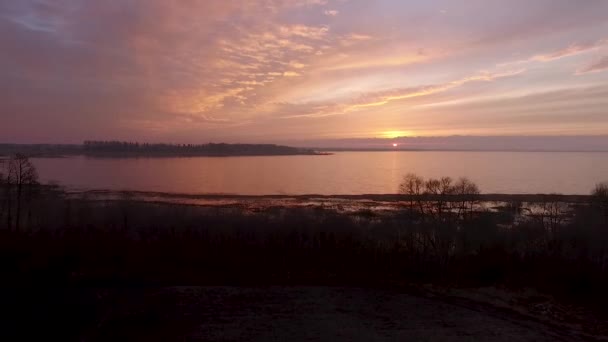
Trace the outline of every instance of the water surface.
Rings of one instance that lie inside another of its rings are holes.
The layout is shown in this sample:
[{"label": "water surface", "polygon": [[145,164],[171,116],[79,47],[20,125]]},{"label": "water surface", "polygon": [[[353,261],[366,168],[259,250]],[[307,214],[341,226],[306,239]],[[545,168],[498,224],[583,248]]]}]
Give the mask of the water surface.
[{"label": "water surface", "polygon": [[52,158],[38,158],[34,160],[43,182],[53,181],[72,189],[98,189],[152,191],[179,193],[220,193],[256,195],[275,194],[374,194],[395,193],[402,178],[407,172],[413,172],[425,177],[449,176],[454,177],[466,176],[476,182],[484,193],[509,193],[518,194],[543,193],[588,194],[596,182],[608,180],[608,153],[560,152],[450,152],[434,151],[428,152],[390,151],[386,152],[340,152],[327,156],[204,157],[176,158],[90,158],[86,157]]}]

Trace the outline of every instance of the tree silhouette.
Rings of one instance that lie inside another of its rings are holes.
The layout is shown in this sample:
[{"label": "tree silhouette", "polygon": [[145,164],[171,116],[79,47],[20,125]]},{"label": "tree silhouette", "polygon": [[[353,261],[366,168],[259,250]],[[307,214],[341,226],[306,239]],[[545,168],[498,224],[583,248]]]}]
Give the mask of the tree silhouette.
[{"label": "tree silhouette", "polygon": [[406,195],[410,197],[410,210],[413,210],[414,202],[416,202],[421,213],[424,213],[423,202],[422,198],[424,191],[424,179],[421,177],[413,173],[408,173],[404,178],[402,183],[400,185],[399,190],[400,194]]},{"label": "tree silhouette", "polygon": [[429,197],[434,199],[434,208],[436,213],[438,217],[441,217],[446,207],[448,196],[452,195],[454,190],[452,186],[453,180],[449,177],[443,177],[439,179],[435,179],[431,178],[425,182],[425,192]]},{"label": "tree silhouette", "polygon": [[558,228],[562,226],[566,219],[566,215],[568,211],[569,207],[568,203],[563,202],[560,198],[561,194],[550,194],[548,195],[543,195],[540,201],[531,206],[531,211],[530,216],[538,222],[539,226],[543,227],[546,233],[545,235],[547,243],[554,238]]},{"label": "tree silhouette", "polygon": [[85,154],[96,155],[180,155],[188,156],[205,155],[282,155],[305,154],[317,154],[313,150],[270,144],[237,144],[213,143],[196,145],[190,144],[156,144],[131,142],[113,141],[84,141],[83,146]]},{"label": "tree silhouette", "polygon": [[460,197],[459,208],[459,216],[465,217],[468,210],[469,215],[472,215],[473,211],[473,205],[478,199],[480,192],[478,186],[466,177],[461,177],[456,182],[453,187],[453,194]]},{"label": "tree silhouette", "polygon": [[20,154],[18,154],[9,159],[8,164],[7,184],[9,189],[8,227],[11,228],[11,217],[10,213],[11,209],[10,197],[11,197],[10,191],[11,187],[16,187],[16,199],[15,222],[15,229],[19,231],[20,227],[21,212],[24,193],[29,193],[32,186],[38,184],[38,174],[36,169],[27,156]]},{"label": "tree silhouette", "polygon": [[608,182],[601,182],[603,183],[598,183],[592,191],[592,201],[593,205],[597,207],[602,213],[607,220],[608,218]]},{"label": "tree silhouette", "polygon": [[[7,181],[5,171],[4,169],[5,165],[4,160],[0,159],[0,191],[4,191],[6,186],[7,186]],[[5,208],[5,202],[4,200],[0,200],[0,218],[3,217],[4,212]]]}]

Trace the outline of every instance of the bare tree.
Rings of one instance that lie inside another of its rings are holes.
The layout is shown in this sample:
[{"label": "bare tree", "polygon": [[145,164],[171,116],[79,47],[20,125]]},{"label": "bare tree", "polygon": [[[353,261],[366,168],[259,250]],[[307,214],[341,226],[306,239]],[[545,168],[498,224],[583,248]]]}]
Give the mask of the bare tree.
[{"label": "bare tree", "polygon": [[424,185],[424,179],[421,177],[413,173],[409,173],[405,175],[402,183],[400,185],[400,193],[408,195],[420,195],[423,193]]},{"label": "bare tree", "polygon": [[7,229],[11,231],[12,225],[12,192],[13,188],[12,179],[9,169],[10,161],[9,159],[3,161],[4,176],[3,177],[3,188],[6,207],[5,206]]},{"label": "bare tree", "polygon": [[445,208],[448,201],[448,196],[453,193],[453,189],[452,185],[453,181],[451,177],[443,177],[439,179],[430,179],[425,182],[425,193],[430,196],[433,200],[434,205],[436,213],[441,216]]},{"label": "bare tree", "polygon": [[604,217],[608,219],[608,182],[597,183],[592,192],[592,197],[593,205],[597,207],[603,213]]},{"label": "bare tree", "polygon": [[533,205],[532,204],[530,217],[535,220],[538,224],[546,233],[546,243],[549,244],[556,234],[566,221],[570,206],[568,203],[564,202],[560,194],[551,194],[547,195],[543,195],[541,200]]},{"label": "bare tree", "polygon": [[[24,191],[30,191],[32,186],[38,184],[38,176],[36,168],[31,162],[28,157],[20,154],[17,154],[8,161],[8,174],[7,181],[9,189],[9,199],[11,196],[10,189],[13,185],[16,189],[16,198],[15,221],[15,229],[19,231],[23,196],[24,198]],[[9,229],[11,228],[10,205],[11,205],[9,201],[9,216],[8,221]]]},{"label": "bare tree", "polygon": [[424,187],[424,179],[421,177],[413,173],[408,173],[404,178],[402,183],[400,184],[399,191],[401,194],[406,195],[410,197],[410,209],[413,209],[415,201],[418,206],[421,213],[424,213],[423,203]]},{"label": "bare tree", "polygon": [[[4,159],[0,159],[0,191],[4,191],[4,190],[7,185],[7,181],[5,173],[5,164]],[[0,218],[2,218],[5,210],[5,201],[4,199],[0,199]]]},{"label": "bare tree", "polygon": [[595,187],[592,192],[592,195],[606,200],[608,199],[608,182],[603,182],[596,184]]},{"label": "bare tree", "polygon": [[458,209],[459,211],[459,215],[464,219],[468,210],[469,215],[472,215],[473,211],[473,207],[475,203],[478,199],[480,191],[477,185],[466,177],[462,177],[453,185],[453,194],[458,196],[460,200]]}]

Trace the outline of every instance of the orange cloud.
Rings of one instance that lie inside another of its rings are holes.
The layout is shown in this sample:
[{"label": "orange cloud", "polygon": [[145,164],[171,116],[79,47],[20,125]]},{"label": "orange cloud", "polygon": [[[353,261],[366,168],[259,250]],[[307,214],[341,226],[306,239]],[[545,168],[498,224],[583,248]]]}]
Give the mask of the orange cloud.
[{"label": "orange cloud", "polygon": [[295,77],[300,76],[300,74],[296,72],[292,71],[287,71],[283,73],[283,76],[288,77]]}]

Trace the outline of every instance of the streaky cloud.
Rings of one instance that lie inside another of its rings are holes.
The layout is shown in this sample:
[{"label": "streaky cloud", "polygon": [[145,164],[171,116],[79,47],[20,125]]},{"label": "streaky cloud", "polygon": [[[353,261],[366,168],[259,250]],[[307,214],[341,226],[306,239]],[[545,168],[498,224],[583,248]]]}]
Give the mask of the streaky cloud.
[{"label": "streaky cloud", "polygon": [[608,56],[604,56],[578,70],[579,75],[583,74],[600,72],[608,70]]}]

